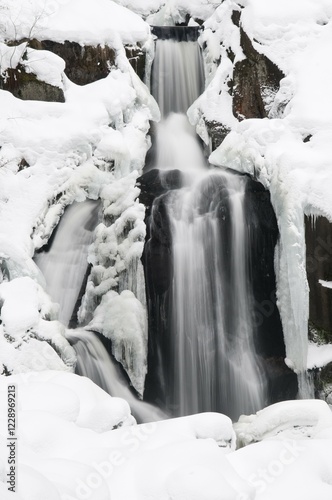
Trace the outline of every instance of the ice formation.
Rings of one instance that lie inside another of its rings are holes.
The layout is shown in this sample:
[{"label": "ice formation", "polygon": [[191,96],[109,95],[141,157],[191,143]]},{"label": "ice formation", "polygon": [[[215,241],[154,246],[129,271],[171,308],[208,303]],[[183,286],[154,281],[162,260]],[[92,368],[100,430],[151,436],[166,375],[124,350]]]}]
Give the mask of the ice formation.
[{"label": "ice formation", "polygon": [[[64,89],[65,103],[51,102],[23,101],[1,90],[1,201],[3,206],[0,217],[1,230],[1,258],[2,282],[0,286],[2,313],[7,319],[1,326],[6,336],[1,342],[6,346],[2,356],[3,370],[15,371],[38,368],[29,357],[22,354],[40,340],[50,342],[49,348],[55,357],[46,355],[50,368],[73,369],[75,356],[63,335],[63,326],[57,321],[57,308],[46,295],[41,299],[35,299],[38,290],[45,289],[45,280],[32,259],[34,252],[47,242],[67,205],[87,199],[102,199],[105,225],[99,226],[95,244],[104,242],[98,251],[91,249],[90,256],[104,248],[104,254],[109,256],[108,262],[99,255],[92,259],[94,276],[98,275],[98,286],[89,294],[89,286],[81,312],[81,319],[88,323],[92,317],[91,312],[104,294],[115,288],[119,294],[127,289],[135,294],[143,312],[145,305],[144,280],[140,260],[145,233],[144,220],[144,207],[136,201],[139,192],[135,186],[135,180],[143,166],[146,152],[150,145],[147,135],[150,120],[159,119],[159,110],[148,90],[135,73],[126,58],[123,44],[145,43],[148,52],[151,39],[149,26],[138,16],[113,2],[100,1],[92,10],[89,2],[77,4],[74,0],[58,2],[55,10],[53,2],[46,2],[42,7],[38,1],[27,4],[17,1],[4,3],[0,37],[5,41],[9,38],[19,40],[25,37],[61,41],[65,39],[80,43],[109,44],[115,51],[117,64],[104,79],[85,86],[74,85],[63,73],[64,63],[61,58],[45,51],[35,51],[26,47],[26,41],[13,48],[1,43],[1,72],[21,64],[27,72],[32,72],[41,80]],[[141,393],[146,369],[146,335],[145,318],[140,321],[141,330],[140,357],[140,380],[138,386]],[[15,319],[10,288],[18,288],[17,299],[22,305],[22,314]],[[25,289],[22,279],[31,288]],[[11,32],[16,18],[15,33]]]}]

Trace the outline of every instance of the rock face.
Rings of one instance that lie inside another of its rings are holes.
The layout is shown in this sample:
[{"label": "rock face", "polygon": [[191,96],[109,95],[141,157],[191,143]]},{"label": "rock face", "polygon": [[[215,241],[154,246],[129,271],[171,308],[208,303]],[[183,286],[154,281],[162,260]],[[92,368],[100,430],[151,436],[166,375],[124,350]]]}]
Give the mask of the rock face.
[{"label": "rock face", "polygon": [[254,48],[248,36],[240,26],[240,35],[241,45],[246,59],[237,62],[234,67],[232,92],[233,94],[233,115],[240,120],[248,118],[263,118],[268,116],[269,106],[271,99],[278,91],[281,79],[285,76],[279,68],[264,55],[258,53]]},{"label": "rock face", "polygon": [[310,290],[310,309],[309,318],[312,325],[316,330],[321,331],[323,330],[324,340],[332,342],[332,288],[322,286],[319,281],[331,282],[332,287],[332,224],[324,217],[317,217],[314,222],[306,216],[305,222],[306,236],[306,246],[307,274]]},{"label": "rock face", "polygon": [[[141,176],[138,182],[141,189],[140,201],[147,206],[147,237],[143,257],[145,271],[149,317],[149,367],[146,381],[145,398],[153,402],[157,402],[161,406],[170,404],[166,399],[167,387],[171,382],[169,371],[171,364],[170,342],[169,338],[171,329],[171,286],[173,277],[172,260],[172,239],[166,207],[167,198],[171,190],[180,188],[182,184],[181,173],[177,171],[160,172],[155,169]],[[256,335],[256,350],[266,368],[271,402],[295,396],[297,389],[296,375],[284,365],[285,349],[281,323],[275,297],[274,250],[278,236],[277,224],[269,194],[260,183],[248,179],[246,198],[246,223],[250,237],[249,244],[250,277],[254,296],[253,312]],[[220,199],[220,207],[227,209],[227,203]],[[223,219],[222,209],[219,215]]]},{"label": "rock face", "polygon": [[[62,58],[66,64],[65,73],[71,81],[78,85],[83,85],[88,84],[106,77],[109,73],[111,66],[115,64],[116,56],[115,50],[108,46],[91,46],[87,45],[83,46],[75,42],[66,41],[62,43],[47,40],[41,41],[33,40],[28,43],[31,48],[38,49],[47,50],[54,53]],[[126,47],[127,57],[140,78],[144,80],[145,66],[145,54],[139,46]]]},{"label": "rock face", "polygon": [[146,284],[149,328],[148,365],[148,371],[145,388],[145,398],[150,401],[157,402],[160,407],[167,406],[165,389],[170,382],[164,378],[168,376],[167,366],[171,358],[169,337],[170,325],[170,290],[173,276],[172,265],[171,238],[170,226],[165,204],[169,192],[182,186],[182,173],[176,170],[164,172],[156,170],[151,170],[138,179],[137,183],[141,189],[140,200],[146,207],[146,219],[147,235],[142,260],[144,267]]},{"label": "rock face", "polygon": [[[234,117],[240,121],[245,119],[254,118],[264,118],[270,116],[270,109],[274,98],[279,89],[281,79],[285,76],[281,70],[270,60],[264,55],[259,53],[254,47],[249,37],[243,29],[241,25],[241,11],[234,10],[232,16],[232,22],[238,27],[240,35],[240,43],[246,59],[235,62],[235,56],[230,48],[227,51],[227,55],[233,65],[232,76],[228,82],[228,91],[232,99],[232,109]],[[206,121],[207,130],[210,137],[212,150],[216,149],[228,134],[230,130],[222,123]],[[276,109],[275,113],[280,112]]]},{"label": "rock face", "polygon": [[18,65],[15,69],[9,68],[6,72],[6,78],[0,77],[0,89],[10,91],[14,96],[23,100],[32,100],[52,102],[64,102],[65,100],[63,90],[58,87],[49,84],[39,80],[33,73],[27,73],[22,65]]},{"label": "rock face", "polygon": [[270,199],[270,194],[260,183],[248,178],[245,202],[246,225],[248,229],[249,239],[249,246],[248,250],[250,262],[249,264],[250,276],[254,298],[254,323],[257,334],[257,353],[265,358],[284,357],[285,351],[281,321],[278,308],[276,304],[276,284],[274,268],[274,253],[279,234],[276,217]]},{"label": "rock face", "polygon": [[103,47],[99,46],[95,47],[89,46],[82,46],[75,42],[64,41],[64,43],[60,43],[49,40],[39,41],[33,40],[28,44],[32,49],[47,50],[59,56],[65,61],[66,65],[65,72],[69,79],[76,84],[80,85],[84,85],[106,77],[109,72],[109,66],[113,65],[115,61],[115,51],[107,46]]},{"label": "rock face", "polygon": [[[114,65],[116,60],[116,55],[115,50],[107,46],[82,46],[75,42],[64,41],[64,43],[60,43],[48,40],[40,41],[33,39],[28,41],[28,47],[37,50],[46,50],[55,54],[62,58],[66,63],[65,73],[70,80],[78,85],[85,85],[96,81],[106,77],[109,73],[110,67]],[[62,89],[39,80],[35,74],[27,72],[21,63],[15,68],[11,68],[7,69],[5,76],[0,76],[0,89],[9,91],[16,97],[25,100],[33,100],[53,102],[65,102],[64,93]],[[143,81],[145,77],[145,69],[146,55],[139,45],[125,47],[127,57],[134,70]]]}]

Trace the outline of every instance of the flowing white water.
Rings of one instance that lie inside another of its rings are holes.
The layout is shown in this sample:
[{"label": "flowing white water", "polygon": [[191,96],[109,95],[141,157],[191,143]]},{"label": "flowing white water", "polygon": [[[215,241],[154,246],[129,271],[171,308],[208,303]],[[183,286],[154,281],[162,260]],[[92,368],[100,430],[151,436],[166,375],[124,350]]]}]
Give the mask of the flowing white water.
[{"label": "flowing white water", "polygon": [[59,320],[67,326],[72,316],[83,282],[88,265],[87,258],[89,245],[92,243],[93,236],[93,232],[97,224],[99,203],[89,200],[82,203],[74,203],[67,208],[61,219],[56,231],[51,247],[48,251],[44,251],[36,255],[35,262],[41,270],[46,280],[47,291],[53,300],[59,304]]},{"label": "flowing white water", "polygon": [[205,167],[205,162],[202,149],[199,143],[194,129],[189,123],[187,117],[183,114],[171,113],[157,126],[156,133],[157,155],[156,168],[164,170],[170,169],[189,170],[199,170]]},{"label": "flowing white water", "polygon": [[112,396],[120,397],[124,399],[129,403],[132,413],[138,421],[142,423],[166,419],[168,417],[160,410],[151,405],[139,400],[130,390],[127,383],[122,376],[100,339],[93,332],[81,329],[67,330],[66,338],[75,349],[77,357],[76,373],[89,378]]},{"label": "flowing white water", "polygon": [[170,112],[181,113],[186,113],[191,104],[195,101],[202,91],[203,83],[203,64],[199,46],[197,42],[189,41],[178,42],[174,40],[157,40],[155,57],[153,66],[152,93],[159,105],[162,117],[166,117]]},{"label": "flowing white water", "polygon": [[254,347],[254,331],[251,314],[251,296],[247,266],[247,239],[244,209],[245,179],[239,176],[207,170],[202,152],[194,132],[184,114],[200,93],[202,86],[203,69],[199,47],[196,42],[177,42],[161,39],[157,44],[152,79],[152,89],[160,107],[163,119],[157,130],[157,168],[177,168],[187,173],[188,187],[175,191],[168,198],[168,211],[172,233],[173,278],[172,293],[172,320],[171,335],[173,366],[173,385],[170,398],[178,416],[210,410],[222,411],[236,419],[240,413],[253,413],[264,406],[265,389]]},{"label": "flowing white water", "polygon": [[199,96],[203,89],[204,72],[200,50],[198,43],[191,41],[157,40],[155,58],[152,70],[152,93],[159,104],[162,120],[156,127],[156,147],[157,155],[155,167],[161,169],[201,169],[205,162],[202,151],[195,130],[190,124],[185,114],[190,106]]},{"label": "flowing white water", "polygon": [[247,244],[243,205],[245,185],[245,178],[220,172],[207,173],[190,188],[175,192],[168,208],[172,227],[174,272],[173,285],[173,314],[172,335],[175,377],[173,400],[179,415],[215,410],[224,412],[236,419],[241,413],[251,414],[264,406],[265,390],[254,348],[254,332],[251,313],[251,296],[247,268]]},{"label": "flowing white water", "polygon": [[[99,202],[86,201],[82,203],[75,203],[68,207],[60,221],[49,250],[42,252],[35,257],[35,261],[42,271],[46,280],[47,290],[53,300],[59,304],[59,319],[67,326],[72,316],[84,279],[88,265],[87,259],[88,249],[93,239],[93,233],[98,221]],[[130,391],[128,383],[123,377],[97,335],[81,328],[66,331],[66,338],[73,346],[77,355],[77,361],[76,372],[89,378],[111,395],[124,398],[129,404],[135,417],[141,422],[149,422],[166,418],[168,417],[158,409],[141,401]]]}]

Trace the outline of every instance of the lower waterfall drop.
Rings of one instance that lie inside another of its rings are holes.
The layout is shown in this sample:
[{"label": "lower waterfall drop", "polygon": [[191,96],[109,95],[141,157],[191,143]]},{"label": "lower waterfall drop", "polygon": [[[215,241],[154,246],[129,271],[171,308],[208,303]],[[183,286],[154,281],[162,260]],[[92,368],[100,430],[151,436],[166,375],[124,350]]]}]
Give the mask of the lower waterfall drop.
[{"label": "lower waterfall drop", "polygon": [[[88,247],[92,243],[94,231],[98,221],[99,202],[89,200],[81,203],[74,203],[67,208],[61,219],[47,250],[42,251],[36,255],[35,260],[44,275],[48,292],[53,300],[59,304],[59,319],[65,326],[69,324],[76,306],[88,267]],[[130,389],[129,384],[120,372],[101,341],[95,333],[83,328],[66,329],[66,338],[73,347],[77,356],[76,373],[89,378],[112,396],[124,398],[129,404],[133,414],[139,422],[149,422],[168,418],[159,409],[138,399]]]},{"label": "lower waterfall drop", "polygon": [[171,400],[177,414],[184,415],[206,411],[220,411],[236,419],[242,413],[249,414],[263,408],[265,400],[265,387],[255,350],[252,317],[252,298],[248,273],[247,236],[243,200],[244,202],[246,178],[224,172],[209,171],[200,176],[191,187],[173,191],[169,199],[168,210],[172,232],[173,272],[171,336],[172,354],[174,361],[174,376]]},{"label": "lower waterfall drop", "polygon": [[35,261],[45,277],[47,291],[53,300],[59,304],[59,319],[67,327],[74,312],[88,266],[87,258],[89,245],[93,242],[93,232],[97,224],[98,218],[99,202],[88,200],[81,203],[75,202],[67,208],[61,218],[49,249],[42,251],[36,255]]},{"label": "lower waterfall drop", "polygon": [[101,341],[94,332],[82,329],[67,330],[66,337],[75,350],[77,357],[76,373],[82,376],[86,376],[105,391],[112,396],[123,398],[129,403],[132,413],[137,420],[141,423],[153,422],[167,418],[167,415],[157,408],[138,399],[130,390],[127,382],[119,372],[118,368],[112,359]]}]

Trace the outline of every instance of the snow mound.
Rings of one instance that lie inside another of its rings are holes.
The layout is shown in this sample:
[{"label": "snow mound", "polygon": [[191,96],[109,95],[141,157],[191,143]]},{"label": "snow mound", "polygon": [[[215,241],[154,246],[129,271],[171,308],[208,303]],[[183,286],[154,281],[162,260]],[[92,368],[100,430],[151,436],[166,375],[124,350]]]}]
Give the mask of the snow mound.
[{"label": "snow mound", "polygon": [[211,16],[220,3],[220,0],[174,0],[170,1],[166,0],[141,0],[138,2],[134,0],[114,0],[119,4],[135,12],[144,18],[151,25],[158,25],[162,26],[179,24],[188,22],[187,18],[189,15],[189,25],[197,24],[194,19],[204,21]]},{"label": "snow mound", "polygon": [[[19,452],[17,467],[19,474],[17,498],[23,500],[49,499],[54,500],[68,500],[85,498],[91,500],[140,500],[145,497],[154,500],[275,500],[289,497],[290,490],[293,500],[331,499],[332,457],[332,428],[331,413],[326,404],[320,401],[293,401],[276,404],[261,411],[255,416],[242,417],[242,432],[252,444],[252,438],[262,441],[235,450],[235,435],[230,418],[216,413],[207,413],[135,426],[126,402],[111,397],[84,377],[57,371],[45,371],[41,373],[29,373],[0,378],[0,396],[5,399],[8,385],[16,384]],[[5,435],[0,434],[0,498],[9,499],[6,481],[7,453]],[[6,428],[7,412],[1,410],[0,423],[2,430]]]},{"label": "snow mound", "polygon": [[[8,385],[16,384],[19,450],[17,469],[20,475],[17,498],[22,500],[84,498],[103,500],[130,498],[134,500],[148,496],[151,500],[174,498],[231,499],[238,494],[249,494],[248,498],[253,498],[253,488],[237,474],[226,458],[235,448],[235,437],[231,421],[228,417],[218,414],[203,414],[136,426],[131,416],[127,403],[111,397],[86,378],[66,373],[46,371],[0,378],[0,395],[5,396]],[[5,473],[7,460],[6,447],[0,446],[0,493],[5,485]],[[0,413],[1,425],[7,416]]]},{"label": "snow mound", "polygon": [[332,414],[330,408],[324,401],[318,400],[301,400],[299,401],[284,401],[267,407],[253,415],[247,416],[241,416],[237,424],[235,424],[235,429],[240,442],[245,445],[255,442],[270,438],[283,438],[287,437],[291,439],[307,436],[312,437],[325,428],[332,427]]},{"label": "snow mound", "polygon": [[70,41],[86,45],[108,44],[112,46],[119,46],[119,43],[132,44],[139,42],[144,42],[148,39],[150,32],[149,26],[137,15],[110,0],[97,0],[92,3],[88,0],[59,0],[55,3],[51,0],[31,0],[27,2],[23,0],[3,0],[2,5],[2,16],[0,38],[7,40],[20,40],[24,38],[35,38],[39,40],[51,40],[59,42]]},{"label": "snow mound", "polygon": [[[22,426],[26,424],[28,416],[40,412],[45,412],[49,414],[46,420],[52,416],[56,420],[68,422],[68,429],[74,424],[79,427],[90,429],[99,434],[121,426],[131,425],[136,422],[131,415],[128,403],[120,398],[113,398],[88,379],[71,373],[47,370],[41,372],[32,372],[19,374],[8,377],[0,377],[0,391],[5,391],[9,384],[16,384],[18,396],[18,409],[22,414]],[[31,442],[36,442],[38,431],[37,421],[34,425],[36,430],[36,437],[26,435],[26,440],[31,438]],[[60,437],[55,434],[47,440],[54,439],[54,446],[58,446],[57,441]],[[43,444],[43,438],[39,436],[40,445],[47,451],[48,443]],[[47,387],[47,392],[42,392],[43,398],[39,397],[42,391]],[[44,423],[45,432],[47,432],[47,422]],[[35,420],[31,416],[31,421]]]}]

